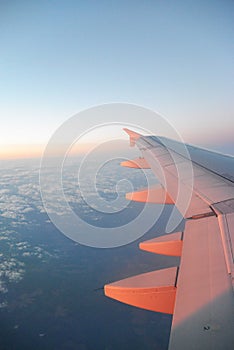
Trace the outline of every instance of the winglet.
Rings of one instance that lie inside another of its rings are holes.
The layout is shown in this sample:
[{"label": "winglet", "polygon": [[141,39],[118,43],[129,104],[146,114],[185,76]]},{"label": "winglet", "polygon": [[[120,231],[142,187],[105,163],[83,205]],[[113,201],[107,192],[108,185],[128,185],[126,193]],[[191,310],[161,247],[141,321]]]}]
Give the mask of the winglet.
[{"label": "winglet", "polygon": [[130,147],[134,147],[135,145],[136,140],[140,138],[142,136],[138,133],[133,131],[126,128],[122,129],[129,135],[130,139]]}]

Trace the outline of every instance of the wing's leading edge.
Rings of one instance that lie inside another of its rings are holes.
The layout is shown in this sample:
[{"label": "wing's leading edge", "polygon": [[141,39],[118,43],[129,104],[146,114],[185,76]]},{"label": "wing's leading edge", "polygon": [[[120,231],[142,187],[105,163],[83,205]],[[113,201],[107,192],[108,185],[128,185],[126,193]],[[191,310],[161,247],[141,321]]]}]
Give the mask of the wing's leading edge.
[{"label": "wing's leading edge", "polygon": [[[151,253],[180,256],[179,267],[159,270],[129,278],[105,286],[105,295],[128,304],[154,311],[173,314],[172,326],[169,345],[169,349],[189,348],[194,349],[234,349],[234,295],[233,291],[234,275],[234,158],[218,154],[188,145],[184,153],[184,146],[173,140],[151,136],[143,136],[130,130],[125,129],[129,136],[131,146],[137,145],[141,152],[143,157],[120,165],[135,168],[151,168],[162,185],[162,188],[145,189],[136,193],[127,194],[127,199],[155,203],[174,203],[186,219],[185,231],[166,235],[152,240],[140,243],[140,248]],[[170,228],[169,223],[167,229],[169,234]]]}]

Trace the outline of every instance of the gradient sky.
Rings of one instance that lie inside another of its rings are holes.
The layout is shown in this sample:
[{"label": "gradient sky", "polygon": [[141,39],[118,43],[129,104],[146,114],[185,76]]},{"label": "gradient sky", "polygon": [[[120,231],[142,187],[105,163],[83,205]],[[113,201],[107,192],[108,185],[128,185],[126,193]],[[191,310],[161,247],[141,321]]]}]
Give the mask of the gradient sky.
[{"label": "gradient sky", "polygon": [[0,113],[1,117],[0,142],[2,153],[18,144],[23,148],[25,144],[45,144],[56,128],[68,118],[81,110],[99,104],[113,102],[127,102],[144,106],[159,112],[171,122],[188,142],[206,145],[216,144],[233,146],[234,86],[234,1],[199,0],[156,1],[77,1],[73,0],[63,1],[1,0],[0,5]]}]

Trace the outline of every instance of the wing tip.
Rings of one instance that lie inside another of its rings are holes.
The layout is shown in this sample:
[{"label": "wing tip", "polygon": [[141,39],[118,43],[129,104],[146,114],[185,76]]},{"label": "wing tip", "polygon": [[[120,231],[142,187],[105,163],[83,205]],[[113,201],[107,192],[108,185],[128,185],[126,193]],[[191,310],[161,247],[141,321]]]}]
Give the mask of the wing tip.
[{"label": "wing tip", "polygon": [[124,131],[129,135],[130,139],[130,145],[131,147],[135,146],[136,141],[142,136],[142,135],[138,133],[127,128],[123,128]]}]

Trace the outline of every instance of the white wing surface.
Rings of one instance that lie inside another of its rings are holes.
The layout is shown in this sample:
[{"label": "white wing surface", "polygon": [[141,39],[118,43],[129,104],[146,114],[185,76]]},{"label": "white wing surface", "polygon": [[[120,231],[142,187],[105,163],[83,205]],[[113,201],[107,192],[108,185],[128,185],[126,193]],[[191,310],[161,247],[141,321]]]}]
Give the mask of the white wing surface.
[{"label": "white wing surface", "polygon": [[[145,189],[136,193],[127,194],[127,198],[134,200],[156,203],[174,203],[186,219],[185,230],[141,243],[139,248],[158,254],[180,256],[180,263],[178,267],[164,269],[140,275],[109,284],[105,286],[105,295],[125,303],[153,311],[173,314],[172,326],[169,345],[169,349],[234,349],[234,296],[233,292],[234,270],[234,158],[190,146],[186,148],[182,144],[168,139],[151,136],[143,136],[130,130],[124,129],[130,135],[130,145],[137,145],[141,152],[143,157],[131,162],[125,162],[121,165],[133,168],[151,168],[162,185],[160,188]],[[168,233],[173,227],[174,222],[168,222]]]}]

